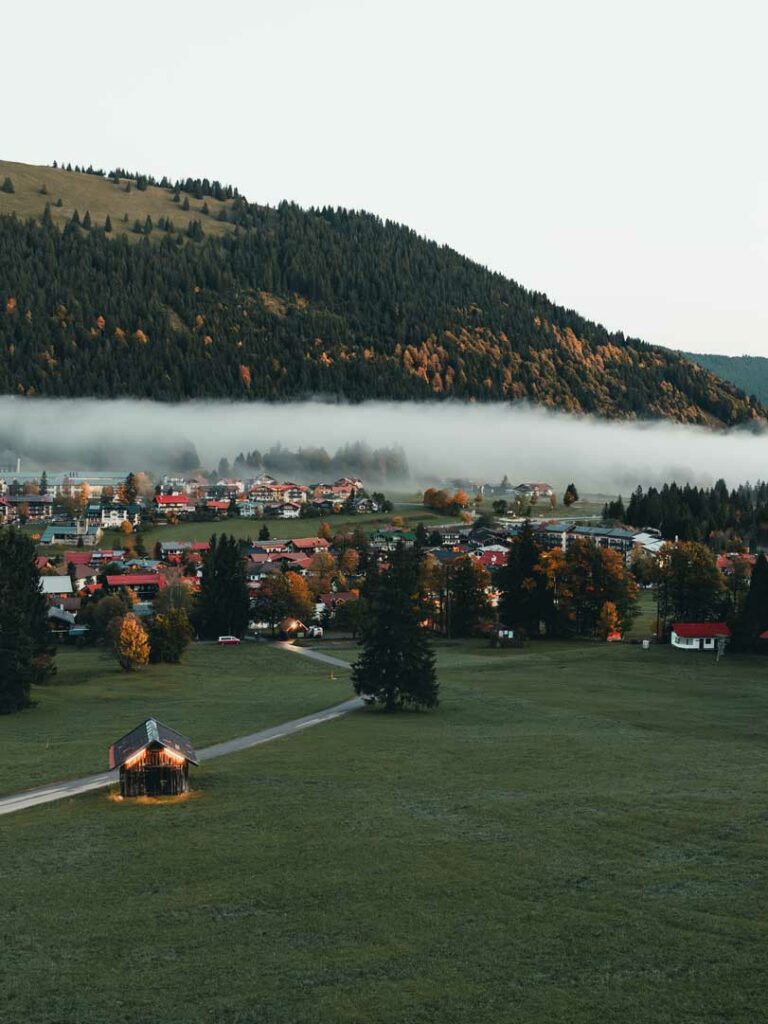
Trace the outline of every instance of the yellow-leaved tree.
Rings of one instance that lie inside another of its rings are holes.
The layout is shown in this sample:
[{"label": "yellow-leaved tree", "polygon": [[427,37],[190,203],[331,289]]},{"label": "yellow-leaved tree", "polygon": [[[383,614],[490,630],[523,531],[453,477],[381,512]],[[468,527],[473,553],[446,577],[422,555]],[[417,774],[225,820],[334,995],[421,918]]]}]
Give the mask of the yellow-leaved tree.
[{"label": "yellow-leaved tree", "polygon": [[144,666],[148,663],[150,650],[150,646],[148,634],[136,616],[129,612],[120,620],[116,635],[115,646],[116,654],[121,667],[126,671],[131,671]]},{"label": "yellow-leaved tree", "polygon": [[614,601],[607,601],[603,603],[600,611],[597,628],[600,636],[604,639],[620,630],[620,619],[618,610]]}]

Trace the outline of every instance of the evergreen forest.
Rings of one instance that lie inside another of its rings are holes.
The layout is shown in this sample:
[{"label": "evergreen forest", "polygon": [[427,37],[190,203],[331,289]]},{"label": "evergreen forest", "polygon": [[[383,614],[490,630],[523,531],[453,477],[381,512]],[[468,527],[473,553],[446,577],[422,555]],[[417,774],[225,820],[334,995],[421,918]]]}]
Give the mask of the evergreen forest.
[{"label": "evergreen forest", "polygon": [[[306,210],[286,201],[274,208],[247,202],[234,188],[200,178],[177,182],[86,171],[27,167],[28,175],[10,178],[13,191],[0,195],[0,393],[34,396],[140,397],[168,401],[196,398],[284,400],[323,395],[355,402],[368,399],[510,401],[528,400],[554,408],[617,418],[668,418],[683,422],[728,426],[762,420],[763,406],[681,355],[608,330],[402,226],[363,212],[330,208]],[[87,186],[99,187],[90,208],[69,210],[53,194],[76,178],[82,202],[90,202]],[[109,199],[132,204],[130,217],[99,213]],[[42,186],[34,188],[37,172],[48,174]],[[154,217],[140,205],[151,200]]]}]

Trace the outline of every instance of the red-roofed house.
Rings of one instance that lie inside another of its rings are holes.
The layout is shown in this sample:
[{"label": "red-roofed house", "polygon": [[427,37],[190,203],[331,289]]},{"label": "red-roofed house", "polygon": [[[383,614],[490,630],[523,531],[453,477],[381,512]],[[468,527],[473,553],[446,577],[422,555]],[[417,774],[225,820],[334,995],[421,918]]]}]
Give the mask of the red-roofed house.
[{"label": "red-roofed house", "polygon": [[183,494],[155,495],[154,502],[155,508],[160,512],[166,513],[173,512],[177,513],[191,511],[191,505],[187,495]]},{"label": "red-roofed house", "polygon": [[74,550],[64,552],[63,564],[67,567],[70,563],[76,565],[89,565],[97,552],[89,551]]},{"label": "red-roofed house", "polygon": [[350,601],[354,601],[359,599],[359,590],[352,590],[350,591],[329,592],[318,595],[316,610],[319,614],[326,610],[333,612],[340,605]]},{"label": "red-roofed house", "polygon": [[486,569],[499,567],[507,564],[509,552],[507,550],[501,551],[489,550],[480,552],[476,557],[477,561]]},{"label": "red-roofed house", "polygon": [[750,569],[754,567],[757,556],[743,553],[737,553],[733,554],[719,555],[716,560],[717,568],[726,575],[731,575],[735,570],[735,565],[740,562],[746,563]]},{"label": "red-roofed house", "polygon": [[107,575],[106,580],[108,589],[114,590],[126,587],[132,589],[141,600],[151,600],[166,583],[166,578],[158,574],[136,573],[132,574]]},{"label": "red-roofed house", "polygon": [[294,502],[287,501],[276,505],[270,505],[267,509],[268,513],[282,519],[299,518],[301,513],[301,504]]},{"label": "red-roofed house", "polygon": [[731,631],[725,623],[716,622],[714,623],[676,623],[672,624],[671,644],[676,647],[688,650],[715,650],[719,639],[730,639]]},{"label": "red-roofed house", "polygon": [[308,538],[294,538],[288,541],[288,545],[291,550],[305,554],[310,553],[317,553],[321,551],[327,551],[330,546],[329,541],[324,538],[318,537],[312,537]]},{"label": "red-roofed house", "polygon": [[230,500],[208,499],[205,503],[205,509],[209,511],[226,513],[228,511],[230,504]]}]

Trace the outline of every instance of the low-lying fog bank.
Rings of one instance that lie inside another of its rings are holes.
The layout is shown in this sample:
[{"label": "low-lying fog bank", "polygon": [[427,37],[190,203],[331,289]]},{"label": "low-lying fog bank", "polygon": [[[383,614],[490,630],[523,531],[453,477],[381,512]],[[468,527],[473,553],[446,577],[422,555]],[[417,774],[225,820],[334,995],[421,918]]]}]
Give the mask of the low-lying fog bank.
[{"label": "low-lying fog bank", "polygon": [[7,462],[11,453],[20,455],[28,467],[69,469],[146,468],[161,472],[197,453],[203,466],[215,466],[223,455],[231,460],[239,451],[264,450],[278,443],[292,448],[322,446],[331,451],[348,442],[363,441],[375,447],[399,445],[404,449],[415,481],[446,476],[496,482],[506,473],[512,480],[550,480],[557,487],[573,479],[581,490],[626,494],[640,482],[645,486],[671,480],[708,485],[721,476],[731,485],[768,476],[763,459],[768,446],[768,436],[742,430],[718,432],[665,422],[626,423],[571,416],[525,405],[374,403],[347,405],[312,401],[290,404],[194,402],[173,405],[136,400],[34,399],[0,396],[0,463]]}]

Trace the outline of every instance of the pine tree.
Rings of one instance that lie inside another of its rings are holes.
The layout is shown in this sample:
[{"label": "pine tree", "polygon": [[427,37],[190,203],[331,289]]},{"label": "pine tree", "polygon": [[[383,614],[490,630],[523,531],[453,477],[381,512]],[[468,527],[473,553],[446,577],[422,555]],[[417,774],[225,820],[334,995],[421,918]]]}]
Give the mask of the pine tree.
[{"label": "pine tree", "polygon": [[472,635],[490,611],[490,607],[486,589],[490,582],[490,575],[476,560],[468,556],[464,556],[455,560],[450,566],[448,576],[448,612],[447,616],[448,634],[452,637],[468,637]]},{"label": "pine tree", "polygon": [[221,635],[242,636],[247,627],[250,603],[244,564],[237,540],[233,537],[212,535],[209,548],[204,557],[200,595],[201,622],[203,635],[211,639]]},{"label": "pine tree", "polygon": [[138,484],[136,476],[133,472],[129,472],[122,486],[122,496],[124,501],[128,504],[134,504],[138,496]]},{"label": "pine tree", "polygon": [[72,215],[70,222],[71,223],[79,226],[81,222],[79,213],[77,209],[75,209]]},{"label": "pine tree", "polygon": [[268,527],[265,523],[260,529],[258,536],[258,539],[262,541],[270,540],[270,532]]},{"label": "pine tree", "polygon": [[367,582],[367,598],[370,610],[361,630],[361,654],[353,666],[352,677],[355,691],[381,704],[390,711],[400,707],[429,708],[437,705],[439,687],[436,676],[434,652],[428,635],[421,624],[425,614],[425,605],[420,578],[421,565],[418,557],[400,544],[392,556],[389,570],[380,573],[376,567]]},{"label": "pine tree", "polygon": [[43,469],[39,483],[39,494],[43,496],[48,494],[48,485],[47,472]]},{"label": "pine tree", "polygon": [[147,215],[145,221],[143,230],[144,234],[148,235],[152,232],[153,228],[153,223],[150,215]]},{"label": "pine tree", "polygon": [[540,624],[551,620],[553,611],[551,595],[547,589],[546,580],[539,566],[541,552],[534,535],[530,522],[526,520],[520,532],[510,547],[506,565],[501,568],[498,574],[498,584],[502,592],[499,604],[499,619],[501,624],[509,629],[523,629],[528,635],[537,636],[540,631]]},{"label": "pine tree", "polygon": [[13,184],[12,179],[8,176],[6,176],[3,181],[2,186],[0,186],[0,191],[11,194],[15,192],[15,188]]},{"label": "pine tree", "polygon": [[569,483],[564,493],[563,502],[567,507],[579,500],[578,492],[574,483]]},{"label": "pine tree", "polygon": [[85,230],[90,230],[92,226],[91,218],[89,210],[86,210],[83,220],[82,225]]},{"label": "pine tree", "polygon": [[187,211],[190,209],[190,205],[188,196],[185,195],[181,207],[183,211]]},{"label": "pine tree", "polygon": [[768,629],[768,561],[762,552],[758,557],[753,568],[749,588],[741,613],[738,618],[734,632],[737,646],[746,650],[757,647],[760,635]]},{"label": "pine tree", "polygon": [[31,704],[30,690],[32,683],[42,683],[54,669],[48,635],[47,602],[40,591],[34,542],[11,527],[0,531],[0,714],[15,712]]},{"label": "pine tree", "polygon": [[105,220],[104,227],[104,231],[107,233],[111,233],[113,229],[111,220],[109,215],[107,215]]}]

